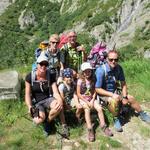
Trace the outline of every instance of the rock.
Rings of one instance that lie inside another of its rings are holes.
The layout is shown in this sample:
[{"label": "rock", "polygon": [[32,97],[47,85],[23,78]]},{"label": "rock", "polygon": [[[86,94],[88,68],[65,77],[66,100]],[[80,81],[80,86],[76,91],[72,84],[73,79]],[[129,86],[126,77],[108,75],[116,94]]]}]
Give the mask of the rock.
[{"label": "rock", "polygon": [[19,76],[17,72],[15,71],[8,71],[4,72],[0,72],[0,100],[12,99],[16,99],[20,98],[20,90],[21,84],[19,80]]},{"label": "rock", "polygon": [[26,28],[31,25],[34,25],[32,26],[36,25],[34,13],[31,11],[26,11],[26,9],[22,11],[21,14],[18,19],[18,22],[20,26],[20,30],[21,28],[22,30]]},{"label": "rock", "polygon": [[144,58],[150,59],[150,50],[148,50],[144,52]]}]

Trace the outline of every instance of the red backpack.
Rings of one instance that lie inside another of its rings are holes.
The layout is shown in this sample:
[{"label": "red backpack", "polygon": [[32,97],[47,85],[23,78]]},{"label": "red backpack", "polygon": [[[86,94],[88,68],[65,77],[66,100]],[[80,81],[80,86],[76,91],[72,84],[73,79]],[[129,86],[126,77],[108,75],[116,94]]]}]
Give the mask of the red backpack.
[{"label": "red backpack", "polygon": [[67,34],[63,33],[60,37],[60,41],[58,47],[59,48],[61,48],[64,44],[68,43],[68,38]]}]

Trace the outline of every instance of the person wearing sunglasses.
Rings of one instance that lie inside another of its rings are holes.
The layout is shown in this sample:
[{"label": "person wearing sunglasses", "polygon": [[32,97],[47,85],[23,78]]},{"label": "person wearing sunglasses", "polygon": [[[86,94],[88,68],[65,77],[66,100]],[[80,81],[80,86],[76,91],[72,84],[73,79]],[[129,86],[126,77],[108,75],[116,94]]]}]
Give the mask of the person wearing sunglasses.
[{"label": "person wearing sunglasses", "polygon": [[107,61],[106,64],[101,65],[98,69],[97,67],[95,74],[96,74],[96,83],[95,85],[96,91],[99,96],[100,100],[108,106],[108,108],[113,115],[114,117],[114,126],[116,130],[116,131],[121,132],[123,131],[122,126],[120,120],[119,108],[118,105],[121,104],[124,106],[126,106],[127,105],[132,107],[139,115],[141,119],[142,120],[146,122],[150,123],[150,116],[142,110],[139,104],[136,99],[132,96],[128,94],[126,81],[123,69],[119,64],[119,55],[117,51],[115,50],[110,50],[108,53],[107,57]]},{"label": "person wearing sunglasses", "polygon": [[[47,116],[48,118],[48,122],[51,122],[56,116],[62,112],[63,104],[62,99],[58,91],[57,85],[56,84],[56,80],[49,72],[47,68],[48,66],[48,58],[49,57],[45,56],[45,53],[41,53],[37,60],[37,68],[35,71],[35,73],[31,72],[28,74],[27,75],[25,79],[25,101],[28,108],[29,112],[33,118],[33,122],[38,125],[39,124],[43,123],[46,119]],[[48,115],[47,113],[48,111]]]},{"label": "person wearing sunglasses", "polygon": [[65,69],[64,68],[64,64],[63,66],[64,62],[62,60],[63,56],[62,58],[62,53],[60,51],[58,47],[59,42],[59,38],[58,34],[52,34],[49,39],[49,44],[48,48],[46,52],[47,57],[48,55],[49,63],[49,67],[48,67],[52,74],[54,74],[55,77],[56,75],[56,80],[57,78],[60,82],[62,79],[61,77],[59,79],[59,76],[62,76],[61,74],[61,70]]}]

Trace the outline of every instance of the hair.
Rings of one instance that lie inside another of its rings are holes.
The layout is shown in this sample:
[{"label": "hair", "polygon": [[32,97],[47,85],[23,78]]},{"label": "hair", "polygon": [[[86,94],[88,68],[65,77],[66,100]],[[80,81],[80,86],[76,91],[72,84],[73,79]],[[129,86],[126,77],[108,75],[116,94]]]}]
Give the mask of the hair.
[{"label": "hair", "polygon": [[68,32],[68,38],[70,34],[75,34],[77,37],[77,33],[75,31],[72,31]]},{"label": "hair", "polygon": [[107,56],[108,57],[110,53],[114,53],[118,55],[119,57],[119,55],[118,51],[113,49],[114,50],[109,50]]},{"label": "hair", "polygon": [[52,34],[49,39],[50,42],[52,38],[53,38],[59,42],[60,40],[60,38],[58,34]]},{"label": "hair", "polygon": [[[79,80],[80,78],[83,82],[83,83],[87,82],[84,80],[86,79],[84,75],[84,71],[81,71],[79,74]],[[90,78],[88,78],[92,81],[94,81],[93,78],[93,70],[90,71],[92,72]]]}]

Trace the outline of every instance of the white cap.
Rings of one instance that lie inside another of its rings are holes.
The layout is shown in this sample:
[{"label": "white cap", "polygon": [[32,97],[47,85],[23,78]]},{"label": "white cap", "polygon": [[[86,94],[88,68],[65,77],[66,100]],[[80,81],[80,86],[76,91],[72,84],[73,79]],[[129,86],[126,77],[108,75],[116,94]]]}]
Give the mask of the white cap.
[{"label": "white cap", "polygon": [[81,70],[84,71],[87,69],[93,69],[90,63],[88,62],[84,62],[81,66]]},{"label": "white cap", "polygon": [[41,53],[39,57],[37,59],[37,63],[40,63],[44,61],[48,62],[48,57],[44,54],[46,53]]}]

